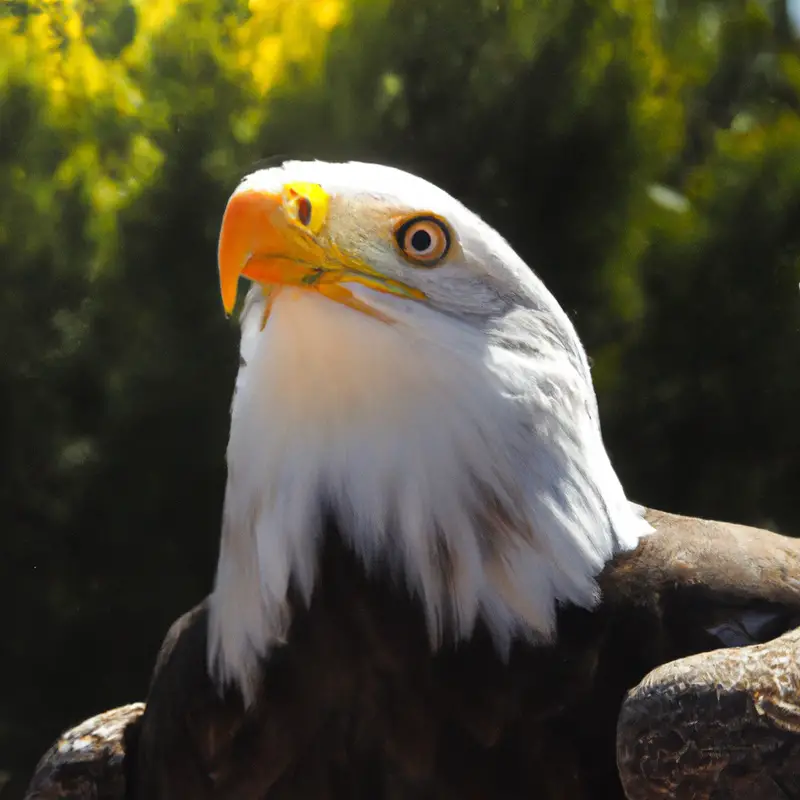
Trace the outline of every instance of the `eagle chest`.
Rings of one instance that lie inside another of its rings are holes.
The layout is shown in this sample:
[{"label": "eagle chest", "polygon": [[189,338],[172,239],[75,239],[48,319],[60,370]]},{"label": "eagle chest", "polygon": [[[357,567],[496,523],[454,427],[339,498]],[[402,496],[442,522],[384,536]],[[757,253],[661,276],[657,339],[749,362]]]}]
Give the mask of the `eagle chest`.
[{"label": "eagle chest", "polygon": [[[256,727],[262,723],[277,731],[285,754],[285,767],[262,797],[274,800],[285,798],[491,798],[623,798],[614,767],[613,743],[616,718],[624,690],[636,680],[625,675],[624,664],[642,661],[614,637],[618,626],[602,608],[593,614],[573,607],[560,613],[558,643],[552,646],[516,645],[507,664],[499,659],[487,632],[479,626],[471,641],[432,654],[421,609],[400,584],[384,573],[370,577],[333,532],[328,533],[321,557],[319,578],[310,607],[293,598],[294,619],[286,645],[273,653],[264,673],[263,691],[253,711]],[[635,640],[643,648],[652,625],[643,619]],[[246,730],[241,731],[238,746],[246,747]]]}]

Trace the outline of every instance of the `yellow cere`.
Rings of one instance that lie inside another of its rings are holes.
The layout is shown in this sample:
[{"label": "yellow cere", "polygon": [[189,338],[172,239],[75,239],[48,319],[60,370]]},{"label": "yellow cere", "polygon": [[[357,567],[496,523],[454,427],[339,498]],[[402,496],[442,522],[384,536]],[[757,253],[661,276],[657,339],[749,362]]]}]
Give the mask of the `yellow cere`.
[{"label": "yellow cere", "polygon": [[293,221],[310,231],[313,235],[318,235],[326,222],[329,204],[329,196],[320,185],[306,182],[295,182],[284,185],[283,198],[285,207]]}]

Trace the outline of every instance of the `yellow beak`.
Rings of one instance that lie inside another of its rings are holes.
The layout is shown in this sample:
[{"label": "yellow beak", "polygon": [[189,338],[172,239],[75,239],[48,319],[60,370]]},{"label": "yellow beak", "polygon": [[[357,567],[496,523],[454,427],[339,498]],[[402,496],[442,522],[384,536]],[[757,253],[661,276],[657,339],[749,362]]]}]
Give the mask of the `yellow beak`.
[{"label": "yellow beak", "polygon": [[318,291],[332,299],[385,320],[383,316],[356,299],[341,282],[357,282],[383,292],[415,299],[425,299],[422,292],[382,276],[367,265],[350,258],[319,241],[288,218],[283,208],[283,199],[280,194],[248,189],[233,194],[223,216],[218,249],[219,278],[222,301],[227,315],[232,312],[236,302],[239,276],[243,276],[268,287],[294,286]]},{"label": "yellow beak", "polygon": [[239,277],[243,276],[263,284],[301,285],[312,271],[312,264],[302,263],[308,260],[308,249],[298,247],[299,236],[288,230],[289,225],[282,212],[282,198],[275,194],[253,191],[244,191],[234,195],[230,200],[224,213],[218,248],[219,275],[222,300],[226,313],[231,314],[236,301]]}]

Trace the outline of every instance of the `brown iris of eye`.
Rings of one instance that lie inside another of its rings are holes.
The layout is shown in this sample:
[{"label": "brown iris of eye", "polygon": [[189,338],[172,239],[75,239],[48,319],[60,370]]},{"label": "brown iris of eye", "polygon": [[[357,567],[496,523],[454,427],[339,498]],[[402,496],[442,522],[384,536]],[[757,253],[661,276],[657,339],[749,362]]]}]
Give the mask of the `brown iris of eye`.
[{"label": "brown iris of eye", "polygon": [[297,218],[303,225],[308,226],[311,220],[312,212],[312,208],[310,200],[306,197],[302,196],[298,198],[296,206],[297,214]]},{"label": "brown iris of eye", "polygon": [[438,263],[446,256],[451,244],[450,232],[445,223],[433,216],[416,216],[405,221],[395,230],[395,238],[402,253],[411,263],[427,266],[432,266]]}]

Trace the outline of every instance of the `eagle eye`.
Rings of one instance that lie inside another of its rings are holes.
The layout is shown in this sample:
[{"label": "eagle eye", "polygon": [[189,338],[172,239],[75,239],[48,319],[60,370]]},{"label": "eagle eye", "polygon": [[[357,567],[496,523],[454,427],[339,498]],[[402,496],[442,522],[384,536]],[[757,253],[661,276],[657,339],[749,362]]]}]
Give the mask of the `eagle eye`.
[{"label": "eagle eye", "polygon": [[447,225],[441,220],[431,215],[418,215],[405,220],[395,229],[395,239],[402,254],[411,264],[422,266],[434,266],[443,260],[449,251],[451,243],[451,234]]}]

